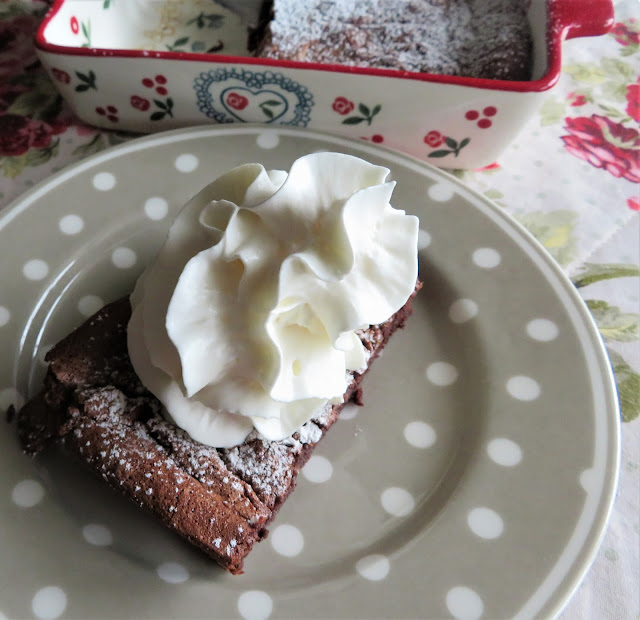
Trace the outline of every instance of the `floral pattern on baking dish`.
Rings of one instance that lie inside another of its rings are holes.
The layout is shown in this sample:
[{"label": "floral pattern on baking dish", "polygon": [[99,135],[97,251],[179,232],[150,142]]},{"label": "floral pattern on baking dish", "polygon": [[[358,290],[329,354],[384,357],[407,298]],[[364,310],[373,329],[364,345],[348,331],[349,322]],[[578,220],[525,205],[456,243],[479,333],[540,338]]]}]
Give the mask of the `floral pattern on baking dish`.
[{"label": "floral pattern on baking dish", "polygon": [[257,122],[306,127],[310,120],[310,113],[314,103],[313,96],[306,87],[280,74],[269,71],[263,72],[256,72],[245,70],[221,68],[202,73],[194,82],[198,108],[205,116],[220,123],[239,122]]}]

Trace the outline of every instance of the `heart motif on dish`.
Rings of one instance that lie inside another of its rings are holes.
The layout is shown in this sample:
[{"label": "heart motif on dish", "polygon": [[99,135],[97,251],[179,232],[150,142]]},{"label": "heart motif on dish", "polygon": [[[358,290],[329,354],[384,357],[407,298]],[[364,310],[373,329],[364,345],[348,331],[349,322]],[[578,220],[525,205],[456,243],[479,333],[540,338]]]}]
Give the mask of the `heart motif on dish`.
[{"label": "heart motif on dish", "polygon": [[222,91],[220,98],[221,104],[230,115],[243,122],[254,122],[271,123],[282,117],[287,111],[289,106],[285,97],[276,91],[268,89],[252,90],[242,87],[231,87]]}]

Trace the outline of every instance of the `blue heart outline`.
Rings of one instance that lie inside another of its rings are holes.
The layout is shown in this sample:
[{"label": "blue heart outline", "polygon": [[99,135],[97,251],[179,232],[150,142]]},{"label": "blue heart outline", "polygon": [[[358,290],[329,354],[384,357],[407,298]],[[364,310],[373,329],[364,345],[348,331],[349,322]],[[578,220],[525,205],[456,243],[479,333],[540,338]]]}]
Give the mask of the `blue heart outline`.
[{"label": "blue heart outline", "polygon": [[268,71],[259,73],[233,67],[229,69],[225,68],[213,69],[202,73],[193,81],[193,87],[196,94],[198,108],[203,115],[220,123],[229,123],[241,120],[235,115],[229,114],[224,106],[220,107],[220,103],[214,100],[209,90],[212,84],[232,80],[237,80],[242,83],[239,87],[245,87],[249,90],[265,90],[265,86],[275,85],[284,93],[291,93],[297,98],[297,102],[289,102],[286,96],[288,106],[293,108],[293,118],[287,121],[279,121],[279,125],[306,127],[310,121],[311,110],[314,105],[314,98],[309,89],[301,84],[279,73]]}]

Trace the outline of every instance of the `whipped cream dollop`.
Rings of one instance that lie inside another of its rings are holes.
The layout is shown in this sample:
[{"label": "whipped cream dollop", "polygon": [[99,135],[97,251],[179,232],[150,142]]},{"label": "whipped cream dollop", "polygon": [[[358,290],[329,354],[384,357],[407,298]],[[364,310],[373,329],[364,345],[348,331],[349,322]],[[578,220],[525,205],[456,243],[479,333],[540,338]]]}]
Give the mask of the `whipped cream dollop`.
[{"label": "whipped cream dollop", "polygon": [[365,370],[368,355],[356,331],[385,321],[404,305],[416,286],[418,220],[389,204],[395,182],[384,182],[390,170],[351,156],[335,153],[316,153],[295,160],[289,172],[267,171],[259,164],[247,164],[233,169],[203,189],[179,212],[157,257],[140,278],[131,296],[132,314],[127,333],[130,359],[143,384],[162,402],[170,419],[197,441],[217,448],[239,445],[254,428],[268,440],[283,440],[329,404],[341,402],[350,380],[348,372]]}]

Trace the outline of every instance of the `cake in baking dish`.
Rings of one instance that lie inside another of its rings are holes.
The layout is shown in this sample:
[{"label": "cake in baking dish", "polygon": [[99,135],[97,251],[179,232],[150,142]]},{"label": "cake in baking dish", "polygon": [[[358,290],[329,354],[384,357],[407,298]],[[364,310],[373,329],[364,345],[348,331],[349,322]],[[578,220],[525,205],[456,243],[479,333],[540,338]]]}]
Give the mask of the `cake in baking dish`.
[{"label": "cake in baking dish", "polygon": [[256,54],[260,57],[316,63],[379,68],[414,72],[508,80],[527,80],[530,76],[531,54],[531,39],[524,0],[273,0],[271,17]]}]

